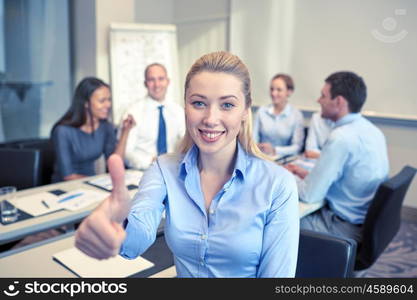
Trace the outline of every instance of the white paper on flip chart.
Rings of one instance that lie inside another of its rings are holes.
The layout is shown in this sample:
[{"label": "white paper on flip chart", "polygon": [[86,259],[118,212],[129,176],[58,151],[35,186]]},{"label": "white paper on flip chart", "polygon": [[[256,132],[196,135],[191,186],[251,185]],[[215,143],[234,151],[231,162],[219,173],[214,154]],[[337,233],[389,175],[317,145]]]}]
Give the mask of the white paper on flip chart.
[{"label": "white paper on flip chart", "polygon": [[26,196],[17,198],[14,202],[15,206],[19,209],[33,216],[38,216],[55,211],[60,209],[62,209],[58,207],[52,208],[46,203],[55,201],[59,197],[49,192],[42,192]]},{"label": "white paper on flip chart", "polygon": [[95,278],[124,278],[154,266],[154,264],[140,256],[132,260],[125,259],[119,255],[105,260],[97,260],[86,255],[73,246],[72,248],[64,250],[53,255],[54,260],[55,259],[65,266],[80,277]]},{"label": "white paper on flip chart", "polygon": [[104,200],[110,193],[105,191],[99,190],[78,189],[66,193],[61,195],[54,199],[46,201],[48,206],[52,209],[66,209],[72,211],[78,210],[85,207],[90,205],[96,202]]}]

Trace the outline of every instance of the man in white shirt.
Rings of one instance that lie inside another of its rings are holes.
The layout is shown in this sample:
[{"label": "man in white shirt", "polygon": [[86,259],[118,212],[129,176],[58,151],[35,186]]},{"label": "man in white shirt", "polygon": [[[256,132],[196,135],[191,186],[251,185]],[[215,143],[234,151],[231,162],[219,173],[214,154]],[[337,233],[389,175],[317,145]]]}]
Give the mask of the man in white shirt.
[{"label": "man in white shirt", "polygon": [[185,132],[185,128],[184,109],[172,99],[166,99],[166,94],[170,81],[165,67],[157,62],[147,66],[145,70],[145,79],[144,84],[148,91],[148,95],[144,98],[134,103],[127,108],[125,115],[130,114],[133,116],[137,124],[131,131],[129,135],[126,147],[125,163],[128,167],[138,169],[147,169],[153,161],[158,155],[175,151]]},{"label": "man in white shirt", "polygon": [[327,119],[322,117],[320,112],[317,112],[312,115],[310,122],[308,133],[306,140],[305,150],[304,154],[306,158],[317,159],[320,155],[322,149],[332,129],[334,128],[335,124],[331,119]]}]

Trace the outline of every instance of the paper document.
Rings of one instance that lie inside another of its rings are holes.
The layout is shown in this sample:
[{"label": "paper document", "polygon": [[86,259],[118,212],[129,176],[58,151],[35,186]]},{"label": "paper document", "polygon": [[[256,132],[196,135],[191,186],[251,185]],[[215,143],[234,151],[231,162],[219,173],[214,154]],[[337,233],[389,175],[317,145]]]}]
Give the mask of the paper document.
[{"label": "paper document", "polygon": [[15,199],[14,203],[17,208],[33,216],[38,216],[55,211],[61,209],[60,207],[56,207],[52,208],[48,205],[48,202],[52,202],[58,200],[58,196],[48,192],[43,192],[28,196],[20,197]]},{"label": "paper document", "polygon": [[313,168],[317,160],[315,159],[310,159],[303,157],[302,157],[293,161],[292,164],[297,165],[307,170],[307,171],[311,171]]},{"label": "paper document", "polygon": [[303,217],[314,212],[315,211],[321,208],[324,204],[324,202],[312,203],[306,203],[299,201],[299,213],[300,217]]},{"label": "paper document", "polygon": [[154,266],[153,263],[141,257],[131,260],[125,259],[119,255],[105,260],[97,260],[86,255],[76,248],[74,247],[57,253],[52,257],[55,259],[80,277],[99,278],[121,278],[129,276]]},{"label": "paper document", "polygon": [[73,211],[83,208],[92,204],[96,202],[104,200],[110,193],[103,191],[96,191],[84,189],[78,189],[73,191],[63,194],[59,196],[54,199],[48,200],[45,201],[48,206],[52,209],[65,209]]},{"label": "paper document", "polygon": [[[125,182],[126,186],[135,185],[133,186],[138,186],[138,184],[140,180],[144,173],[138,170],[126,170],[125,177]],[[109,191],[111,191],[113,187],[112,185],[111,178],[109,174],[108,174],[92,180],[87,181],[89,184],[97,186]]]}]

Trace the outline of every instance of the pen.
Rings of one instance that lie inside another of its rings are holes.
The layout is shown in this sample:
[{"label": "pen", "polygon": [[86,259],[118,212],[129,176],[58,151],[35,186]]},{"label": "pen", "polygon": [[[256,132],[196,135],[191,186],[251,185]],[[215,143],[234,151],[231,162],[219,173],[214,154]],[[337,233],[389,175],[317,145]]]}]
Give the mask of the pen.
[{"label": "pen", "polygon": [[43,200],[41,202],[45,207],[49,209],[50,208],[48,204]]},{"label": "pen", "polygon": [[61,203],[72,199],[78,197],[82,195],[84,193],[76,193],[78,194],[74,194],[64,198],[58,201],[58,203]]}]

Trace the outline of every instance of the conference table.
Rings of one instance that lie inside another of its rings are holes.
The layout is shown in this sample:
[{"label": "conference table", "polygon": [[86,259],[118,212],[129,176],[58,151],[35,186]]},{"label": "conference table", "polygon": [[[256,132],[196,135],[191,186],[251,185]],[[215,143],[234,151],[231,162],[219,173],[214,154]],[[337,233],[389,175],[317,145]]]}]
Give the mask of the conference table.
[{"label": "conference table", "polygon": [[[77,223],[90,214],[93,209],[100,203],[96,202],[81,209],[74,211],[66,210],[64,209],[50,213],[30,218],[6,225],[0,223],[0,245],[21,239],[32,234],[65,225],[71,225]],[[13,203],[17,202],[21,198],[25,198],[45,192],[57,191],[64,192],[69,192],[81,189],[86,190],[99,191],[105,194],[106,192],[102,189],[89,184],[86,182],[92,182],[97,179],[108,177],[108,174],[101,174],[95,176],[87,177],[79,179],[51,184],[33,188],[25,189],[17,192],[14,200],[10,201]],[[131,170],[127,170],[126,174],[135,174],[139,171]],[[132,196],[137,191],[134,189],[129,192]]]},{"label": "conference table", "polygon": [[[73,231],[43,241],[0,253],[0,278],[19,277],[48,277],[53,278],[62,277],[79,277],[52,258],[53,255],[58,252],[74,246],[74,233]],[[99,202],[76,211],[72,211],[62,210],[42,216],[30,218],[16,223],[16,224],[0,225],[0,244],[20,239],[24,237],[35,233],[64,225],[77,223],[90,214],[93,209],[98,205]],[[172,255],[167,246],[163,234],[163,226],[164,222],[161,222],[155,243],[141,256],[154,263],[153,267],[133,275],[132,277],[174,277],[176,276]],[[94,190],[98,188],[86,183],[86,181],[109,175],[103,174],[96,176],[19,191],[16,196],[20,197],[58,189],[69,192],[72,190],[81,188]],[[299,202],[299,210],[300,218],[320,208],[321,204],[308,204]],[[130,190],[132,196],[137,190]]]}]

